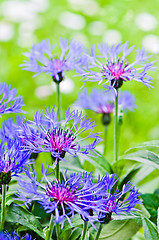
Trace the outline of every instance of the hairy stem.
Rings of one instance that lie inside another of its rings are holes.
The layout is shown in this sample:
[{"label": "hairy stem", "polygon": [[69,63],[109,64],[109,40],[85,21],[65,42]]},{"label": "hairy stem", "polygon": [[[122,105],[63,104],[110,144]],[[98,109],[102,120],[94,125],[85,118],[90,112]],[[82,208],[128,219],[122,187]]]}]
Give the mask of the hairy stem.
[{"label": "hairy stem", "polygon": [[107,142],[107,138],[108,126],[106,126],[108,125],[104,126],[104,153],[103,151],[104,156],[106,156],[106,152],[107,146],[106,148]]},{"label": "hairy stem", "polygon": [[100,223],[98,231],[96,235],[95,240],[98,240],[103,227],[103,225],[104,224]]},{"label": "hairy stem", "polygon": [[51,215],[49,226],[49,229],[47,235],[46,233],[46,237],[45,240],[51,240],[51,238],[53,230],[54,223],[53,220],[53,215]]},{"label": "hairy stem", "polygon": [[82,235],[81,236],[81,240],[85,240],[86,235],[87,231],[88,221],[84,221]]},{"label": "hairy stem", "polygon": [[118,124],[118,90],[117,88],[117,93],[115,97],[115,109],[114,124],[114,159],[116,163],[118,160],[119,144],[119,140],[118,131],[119,133]]},{"label": "hairy stem", "polygon": [[4,228],[5,221],[6,217],[6,195],[7,185],[6,184],[2,184],[2,197],[1,212],[1,225],[0,230],[3,230]]}]

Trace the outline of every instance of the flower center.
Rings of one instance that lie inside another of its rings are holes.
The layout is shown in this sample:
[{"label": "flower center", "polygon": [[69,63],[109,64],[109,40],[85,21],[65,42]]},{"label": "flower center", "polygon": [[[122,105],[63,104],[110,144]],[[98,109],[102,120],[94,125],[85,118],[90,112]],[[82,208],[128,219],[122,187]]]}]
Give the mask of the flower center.
[{"label": "flower center", "polygon": [[126,77],[126,73],[130,72],[130,70],[125,68],[128,66],[128,63],[125,63],[119,58],[117,62],[113,62],[109,61],[106,66],[104,66],[102,71],[103,75],[106,79],[110,79],[108,78],[113,77],[113,79],[111,81],[111,85],[115,87],[113,88],[117,88],[116,89],[121,87],[123,83],[123,81],[125,81],[129,79]]},{"label": "flower center", "polygon": [[58,151],[61,152],[65,151],[67,147],[72,148],[70,149],[75,149],[77,143],[73,141],[77,138],[76,137],[73,133],[68,130],[64,130],[60,128],[57,128],[53,129],[51,133],[49,131],[47,134],[46,140],[51,143],[51,146],[53,149]]},{"label": "flower center", "polygon": [[107,204],[106,205],[106,211],[111,212],[113,212],[116,207],[116,202],[112,200],[109,200]]},{"label": "flower center", "polygon": [[46,192],[46,193],[51,199],[51,201],[61,202],[65,203],[70,202],[75,202],[77,198],[74,193],[73,191],[66,187],[62,185],[58,184],[56,184],[52,183],[52,185],[47,187]]},{"label": "flower center", "polygon": [[53,77],[53,81],[57,83],[59,83],[63,80],[64,76],[64,67],[66,67],[65,64],[65,60],[55,59],[53,59],[53,67],[55,71],[56,73],[57,71],[57,74],[52,76]]}]

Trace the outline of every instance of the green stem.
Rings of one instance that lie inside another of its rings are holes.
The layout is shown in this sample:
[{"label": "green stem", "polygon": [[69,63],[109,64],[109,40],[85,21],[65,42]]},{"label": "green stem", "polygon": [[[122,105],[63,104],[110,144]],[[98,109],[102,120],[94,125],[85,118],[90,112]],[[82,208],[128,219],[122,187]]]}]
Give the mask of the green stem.
[{"label": "green stem", "polygon": [[98,240],[103,227],[103,225],[104,224],[100,223],[98,231],[96,235],[95,240]]},{"label": "green stem", "polygon": [[59,160],[57,160],[56,169],[56,176],[57,180],[61,181],[60,180],[60,173],[59,164]]},{"label": "green stem", "polygon": [[87,228],[88,225],[88,221],[84,221],[82,234],[81,239],[82,240],[84,240],[86,236]]},{"label": "green stem", "polygon": [[56,226],[56,230],[57,240],[60,240],[60,225],[58,223]]},{"label": "green stem", "polygon": [[118,160],[119,143],[118,140],[119,139],[118,132],[118,90],[117,88],[117,93],[115,97],[115,110],[114,125],[114,157],[116,163]]},{"label": "green stem", "polygon": [[57,100],[58,114],[58,119],[60,122],[61,118],[61,102],[60,89],[60,83],[56,83],[57,89]]},{"label": "green stem", "polygon": [[6,184],[2,184],[2,198],[1,213],[1,225],[0,230],[3,230],[4,228],[5,221],[6,217],[6,195],[7,185]]},{"label": "green stem", "polygon": [[53,220],[53,215],[52,213],[50,220],[49,229],[47,235],[46,233],[46,237],[45,240],[51,240],[51,238],[53,230],[54,223]]},{"label": "green stem", "polygon": [[108,125],[104,126],[104,156],[106,156],[106,152],[107,138],[108,126],[106,126]]}]

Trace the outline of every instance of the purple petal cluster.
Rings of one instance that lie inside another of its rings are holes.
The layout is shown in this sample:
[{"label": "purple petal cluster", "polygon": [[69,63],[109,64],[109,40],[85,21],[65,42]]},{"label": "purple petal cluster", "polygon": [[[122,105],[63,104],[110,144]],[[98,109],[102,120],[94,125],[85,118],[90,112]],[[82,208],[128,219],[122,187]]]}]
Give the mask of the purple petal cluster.
[{"label": "purple petal cluster", "polygon": [[119,215],[128,214],[132,214],[139,210],[135,208],[136,204],[140,204],[141,202],[139,198],[140,194],[138,190],[129,182],[123,185],[122,189],[120,191],[117,186],[117,189],[115,186],[118,180],[117,178],[116,180],[116,175],[113,174],[110,179],[109,175],[104,176],[98,181],[103,182],[104,187],[101,192],[102,198],[104,198],[105,202],[105,207],[106,213],[103,212],[99,214],[99,220],[103,220],[104,222],[104,218],[113,213]]},{"label": "purple petal cluster", "polygon": [[[92,90],[89,97],[87,90],[88,89],[84,89],[78,96],[78,98],[76,104],[85,109],[89,109],[95,111],[93,112],[107,114],[114,112],[115,96],[114,92],[112,91],[107,92],[104,90],[99,89],[101,90],[92,89]],[[127,111],[125,110],[133,111],[133,108],[136,108],[134,96],[128,91],[121,91],[123,92],[119,92],[119,107],[120,111]]]},{"label": "purple petal cluster", "polygon": [[1,97],[0,102],[0,114],[11,113],[26,113],[20,109],[22,108],[20,107],[24,106],[23,98],[20,96],[16,96],[17,92],[16,88],[11,89],[11,85],[9,85],[5,83],[0,83],[0,93]]},{"label": "purple petal cluster", "polygon": [[0,144],[0,175],[7,175],[9,172],[11,175],[11,177],[16,176],[23,171],[24,167],[29,161],[28,160],[31,154],[30,152],[22,151],[21,150],[21,145],[17,138],[11,139],[8,138],[7,140],[6,137],[4,141],[3,139]]},{"label": "purple petal cluster", "polygon": [[42,179],[38,182],[35,172],[30,172],[28,167],[26,172],[26,176],[20,177],[18,182],[21,188],[18,191],[18,200],[23,201],[26,206],[34,200],[37,200],[44,208],[48,213],[53,213],[54,217],[54,221],[57,223],[61,223],[61,228],[63,228],[65,219],[67,219],[72,226],[71,219],[76,213],[80,214],[84,222],[89,220],[92,225],[94,220],[98,221],[97,214],[92,216],[91,212],[97,213],[102,211],[103,206],[102,201],[98,195],[100,195],[101,183],[94,183],[94,178],[92,174],[84,173],[71,174],[68,179],[65,172],[63,172],[63,179],[64,180],[60,181],[56,179],[50,182],[47,177],[47,172],[48,168],[44,168],[43,164],[42,169],[43,181]]},{"label": "purple petal cluster", "polygon": [[87,172],[70,174],[69,178],[66,176],[66,172],[63,172],[63,179],[64,180],[60,181],[56,179],[51,182],[48,180],[47,173],[48,168],[44,168],[43,164],[42,169],[43,180],[37,181],[36,173],[31,171],[27,168],[25,176],[21,176],[18,181],[20,187],[18,190],[17,199],[23,202],[27,206],[33,201],[38,201],[44,208],[48,213],[52,213],[54,216],[54,221],[61,224],[63,228],[65,219],[71,224],[71,219],[75,214],[79,214],[85,222],[89,220],[93,227],[94,226],[93,221],[99,221],[103,222],[105,217],[113,213],[118,214],[126,214],[128,213],[133,214],[133,212],[138,211],[135,207],[135,205],[140,203],[138,190],[129,182],[126,185],[125,184],[120,192],[118,188],[115,191],[115,185],[117,182],[116,176],[112,174],[111,178],[108,174],[100,178],[100,176],[96,182],[92,173],[88,174]]},{"label": "purple petal cluster", "polygon": [[8,231],[2,232],[0,234],[0,239],[5,240],[33,240],[32,236],[31,236],[27,233],[21,237],[19,237],[18,230],[14,230],[16,231],[9,233]]},{"label": "purple petal cluster", "polygon": [[[25,144],[22,148],[25,150],[29,150],[36,153],[43,152],[50,152],[54,160],[58,161],[59,160],[63,160],[65,153],[68,153],[75,157],[82,154],[83,157],[89,156],[93,153],[95,153],[94,149],[100,140],[99,134],[93,133],[92,132],[95,126],[94,122],[92,122],[84,116],[82,116],[82,112],[75,111],[75,110],[71,112],[69,108],[66,112],[65,119],[66,120],[58,121],[58,112],[55,112],[54,108],[52,109],[48,108],[48,111],[46,108],[46,114],[42,113],[44,112],[37,111],[34,117],[34,122],[29,122],[25,121],[21,127],[19,131],[21,138]],[[93,139],[93,142],[88,144],[84,141],[88,139]],[[82,137],[82,133],[85,133],[85,137]],[[80,137],[82,138],[78,139],[79,135]]]},{"label": "purple petal cluster", "polygon": [[33,45],[32,49],[28,52],[24,54],[25,56],[29,58],[29,61],[25,61],[25,63],[20,65],[23,67],[24,71],[25,70],[37,73],[36,75],[42,73],[40,72],[44,72],[52,76],[54,81],[56,82],[60,82],[63,80],[64,76],[64,72],[67,71],[72,70],[79,65],[81,65],[81,62],[80,57],[84,49],[83,45],[73,40],[68,45],[68,40],[64,38],[60,38],[59,41],[61,50],[61,54],[60,57],[57,57],[52,54],[52,50],[53,50],[55,46],[51,46],[49,40],[44,40],[40,42],[37,46]]},{"label": "purple petal cluster", "polygon": [[153,63],[155,62],[147,62],[151,56],[147,55],[142,48],[141,50],[137,49],[136,58],[134,62],[128,63],[126,59],[131,52],[135,46],[128,48],[128,41],[124,44],[120,43],[116,45],[109,46],[105,43],[98,44],[98,48],[100,52],[100,56],[95,56],[95,46],[91,46],[91,56],[87,55],[85,58],[85,65],[82,69],[81,67],[76,68],[77,72],[84,78],[84,82],[90,81],[92,82],[97,81],[101,84],[104,80],[103,86],[109,90],[113,89],[115,90],[122,86],[123,82],[126,81],[135,80],[142,83],[149,88],[151,87],[151,82],[152,78],[146,73],[150,70],[154,70]]}]

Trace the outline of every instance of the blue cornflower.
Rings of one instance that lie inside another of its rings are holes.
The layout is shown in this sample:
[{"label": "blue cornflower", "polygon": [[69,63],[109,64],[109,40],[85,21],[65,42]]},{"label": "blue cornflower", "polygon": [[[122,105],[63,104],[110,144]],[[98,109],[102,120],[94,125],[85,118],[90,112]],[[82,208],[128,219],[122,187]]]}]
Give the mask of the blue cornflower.
[{"label": "blue cornflower", "polygon": [[[113,89],[115,90],[121,87],[124,81],[135,80],[142,83],[149,88],[151,87],[151,83],[152,77],[146,74],[148,70],[154,70],[153,63],[155,62],[148,62],[148,59],[152,56],[148,56],[146,52],[142,48],[141,50],[137,49],[136,58],[134,62],[129,64],[126,59],[126,58],[130,53],[133,50],[134,46],[128,48],[128,42],[122,45],[121,43],[109,47],[108,44],[98,44],[98,48],[101,54],[100,56],[95,56],[95,46],[91,46],[91,56],[86,55],[85,60],[85,65],[82,69],[81,67],[76,68],[77,72],[85,79],[84,82],[91,81],[91,82],[98,81],[100,85],[104,80],[103,86],[109,90]],[[102,62],[102,58],[104,59]]]},{"label": "blue cornflower", "polygon": [[[114,113],[115,97],[115,93],[112,91],[107,92],[104,90],[99,89],[101,90],[92,89],[92,90],[89,97],[89,94],[88,96],[87,89],[84,89],[79,95],[77,100],[76,103],[76,104],[85,109],[89,109],[94,111],[94,112],[103,114],[102,117],[102,122],[104,125],[108,125],[110,123],[111,119],[110,113]],[[123,92],[119,92],[119,102],[118,100],[119,108],[119,115],[123,116],[122,115],[124,111],[125,113],[127,110],[132,111],[133,111],[133,108],[136,108],[134,96],[128,91],[121,91]]]},{"label": "blue cornflower", "polygon": [[[85,109],[89,109],[92,110],[97,113],[101,113],[106,114],[113,113],[114,111],[115,95],[113,91],[107,92],[103,90],[99,90],[93,89],[92,90],[89,97],[87,90],[88,89],[84,89],[78,96],[77,102],[76,103],[81,107]],[[130,110],[128,111],[133,111],[133,108],[136,108],[134,96],[128,91],[123,91],[119,93],[119,109],[123,111]]]},{"label": "blue cornflower", "polygon": [[[26,117],[22,116],[17,115],[16,117],[16,121],[15,123],[12,117],[7,119],[8,120],[4,120],[1,125],[0,132],[0,139],[4,139],[3,140],[6,138],[7,139],[12,139],[17,138],[19,133],[18,131],[19,127],[22,123],[23,121],[24,123],[25,118]],[[20,138],[17,139],[20,140]]]},{"label": "blue cornflower", "polygon": [[33,201],[38,201],[44,208],[48,213],[52,213],[54,216],[54,221],[57,223],[61,223],[61,227],[62,229],[66,218],[72,226],[71,219],[77,213],[81,216],[84,221],[88,221],[88,219],[93,226],[93,221],[98,221],[97,217],[97,213],[102,211],[104,207],[102,203],[104,199],[100,199],[100,191],[103,186],[100,182],[95,184],[93,175],[86,172],[82,173],[77,173],[71,174],[68,178],[66,175],[66,170],[63,174],[63,180],[59,181],[60,180],[54,179],[51,183],[47,177],[47,172],[48,168],[46,168],[42,164],[42,172],[43,178],[38,183],[35,171],[30,172],[28,167],[26,171],[26,176],[19,177],[18,183],[20,186],[17,196],[18,196],[17,200],[22,201],[27,206]]},{"label": "blue cornflower", "polygon": [[117,187],[115,191],[115,186],[117,183],[118,179],[117,179],[115,174],[113,174],[110,179],[109,175],[103,176],[100,180],[99,178],[99,182],[103,182],[104,187],[101,191],[101,195],[104,200],[105,198],[105,207],[106,213],[103,212],[99,213],[99,220],[108,222],[106,221],[110,220],[112,213],[119,215],[131,214],[133,215],[136,211],[140,211],[136,208],[135,209],[136,204],[140,204],[141,202],[139,198],[140,194],[138,189],[135,189],[135,185],[134,187],[130,182],[130,181],[123,185],[121,191]]},{"label": "blue cornflower", "polygon": [[80,63],[81,66],[81,62],[80,57],[84,49],[83,45],[73,40],[70,43],[70,45],[68,45],[68,40],[64,38],[60,38],[59,41],[61,50],[61,54],[60,57],[53,56],[52,51],[55,46],[55,45],[51,46],[49,40],[44,40],[40,42],[37,46],[33,45],[32,49],[28,52],[24,54],[25,56],[29,58],[29,61],[25,61],[25,63],[20,65],[25,68],[22,68],[25,70],[37,73],[34,76],[41,73],[42,72],[44,72],[52,76],[54,81],[59,83],[63,80],[64,76],[64,72],[67,71],[75,69]]},{"label": "blue cornflower", "polygon": [[21,237],[19,237],[18,230],[14,230],[14,232],[11,232],[11,235],[8,231],[2,232],[0,234],[0,239],[3,240],[33,240],[32,236],[31,236],[27,233]]},{"label": "blue cornflower", "polygon": [[[56,113],[54,109],[50,109],[50,107],[46,110],[46,114],[43,114],[43,112],[37,111],[34,117],[34,122],[24,122],[19,131],[21,139],[23,140],[25,144],[22,148],[25,150],[29,150],[33,152],[50,152],[53,159],[57,161],[59,160],[63,160],[66,152],[70,153],[74,157],[82,154],[86,159],[86,156],[91,156],[91,152],[95,153],[94,149],[100,140],[99,134],[92,132],[95,126],[94,122],[92,122],[84,116],[82,116],[82,112],[74,111],[70,112],[70,108],[66,111],[65,120],[58,122],[58,112]],[[89,144],[86,144],[85,139],[93,138],[93,142]],[[85,137],[78,138],[78,136],[86,131]]]},{"label": "blue cornflower", "polygon": [[26,113],[20,109],[22,108],[20,107],[24,106],[23,98],[21,96],[17,96],[16,98],[17,91],[16,88],[11,89],[11,85],[9,85],[6,83],[0,83],[0,93],[1,97],[0,102],[0,114],[11,113]]},{"label": "blue cornflower", "polygon": [[27,162],[29,163],[29,160],[28,160],[31,154],[30,152],[21,151],[21,145],[17,138],[12,139],[6,138],[5,139],[1,141],[0,146],[0,184],[8,184],[13,176],[18,176],[18,174],[22,172],[24,167]]}]

